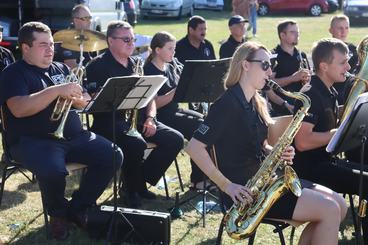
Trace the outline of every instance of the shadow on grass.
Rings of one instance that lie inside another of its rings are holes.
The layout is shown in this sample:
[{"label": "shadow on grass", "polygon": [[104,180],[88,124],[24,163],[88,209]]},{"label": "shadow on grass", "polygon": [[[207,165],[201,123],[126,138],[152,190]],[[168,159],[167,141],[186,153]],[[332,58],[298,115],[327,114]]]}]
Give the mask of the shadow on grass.
[{"label": "shadow on grass", "polygon": [[86,245],[103,244],[103,241],[99,241],[91,239],[88,237],[87,233],[80,230],[74,226],[71,227],[69,237],[64,241],[58,241],[51,239],[47,239],[46,237],[46,233],[45,228],[44,226],[37,229],[29,231],[26,235],[21,237],[12,243],[12,244],[23,245],[35,244],[40,245],[53,245],[55,244],[72,245],[76,244],[81,245]]},{"label": "shadow on grass", "polygon": [[22,203],[26,200],[26,195],[20,192],[16,191],[8,191],[4,190],[2,201],[0,208],[1,211],[6,210],[13,207],[18,205]]},{"label": "shadow on grass", "polygon": [[19,190],[23,190],[29,192],[37,192],[39,191],[39,187],[37,182],[27,182],[20,184],[18,187]]}]

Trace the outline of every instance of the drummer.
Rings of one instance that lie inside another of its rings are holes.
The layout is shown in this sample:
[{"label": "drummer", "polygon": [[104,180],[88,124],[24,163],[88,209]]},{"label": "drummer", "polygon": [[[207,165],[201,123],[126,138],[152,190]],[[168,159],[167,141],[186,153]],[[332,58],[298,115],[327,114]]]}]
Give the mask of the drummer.
[{"label": "drummer", "polygon": [[[90,30],[91,28],[92,16],[89,7],[83,4],[80,4],[73,7],[71,14],[72,22],[71,28],[75,28],[77,30]],[[73,68],[77,66],[80,60],[80,51],[75,51],[60,47],[56,43],[55,51],[56,55],[54,56],[56,61],[64,62],[68,67]],[[83,64],[84,66],[93,58],[98,55],[95,50],[94,52],[83,52],[83,58],[84,56]]]}]

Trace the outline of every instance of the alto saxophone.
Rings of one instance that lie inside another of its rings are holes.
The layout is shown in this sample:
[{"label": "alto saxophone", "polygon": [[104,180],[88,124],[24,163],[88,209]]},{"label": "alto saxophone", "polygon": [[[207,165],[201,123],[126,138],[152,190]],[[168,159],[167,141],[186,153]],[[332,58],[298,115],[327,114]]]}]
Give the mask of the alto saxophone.
[{"label": "alto saxophone", "polygon": [[267,80],[267,84],[270,88],[279,92],[285,95],[302,101],[302,106],[297,112],[269,155],[265,158],[256,174],[247,182],[246,187],[250,189],[253,197],[253,202],[248,204],[241,203],[237,205],[234,204],[224,217],[223,221],[227,232],[230,237],[239,240],[247,238],[251,236],[274,203],[284,194],[289,190],[298,197],[301,195],[301,185],[298,177],[294,170],[281,157],[286,148],[291,144],[297,132],[301,125],[303,118],[306,116],[311,104],[309,97],[300,92],[289,92],[284,90],[275,82],[271,80]]}]

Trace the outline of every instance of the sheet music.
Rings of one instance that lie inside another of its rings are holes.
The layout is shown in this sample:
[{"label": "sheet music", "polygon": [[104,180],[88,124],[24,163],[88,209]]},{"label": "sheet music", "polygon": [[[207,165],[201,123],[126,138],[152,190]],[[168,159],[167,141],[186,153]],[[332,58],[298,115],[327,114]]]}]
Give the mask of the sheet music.
[{"label": "sheet music", "polygon": [[[119,105],[115,108],[119,110],[124,109],[139,109],[145,107],[156,95],[162,85],[166,82],[167,78],[161,75],[141,76],[134,75],[132,76],[116,77],[112,77],[107,80],[104,85],[97,93],[94,97],[87,105],[83,111],[87,112],[97,103],[99,108],[97,111],[109,111],[117,99],[117,104],[114,105]],[[92,109],[96,111],[96,107]],[[123,96],[120,98],[118,97]],[[98,103],[96,102],[101,101]]]},{"label": "sheet music", "polygon": [[139,109],[146,107],[149,102],[155,97],[159,90],[166,81],[167,79],[166,77],[159,75],[161,76],[144,76],[140,77],[135,86],[129,93],[126,97],[118,107],[118,109],[130,109],[134,108]]},{"label": "sheet music", "polygon": [[326,148],[326,151],[330,153],[334,152],[336,146],[339,141],[346,126],[347,122],[349,122],[353,112],[355,111],[360,104],[368,102],[368,92],[367,92],[358,96],[358,97],[355,103],[354,104],[353,108],[348,115],[345,120],[338,128],[337,131],[331,139],[329,143]]}]

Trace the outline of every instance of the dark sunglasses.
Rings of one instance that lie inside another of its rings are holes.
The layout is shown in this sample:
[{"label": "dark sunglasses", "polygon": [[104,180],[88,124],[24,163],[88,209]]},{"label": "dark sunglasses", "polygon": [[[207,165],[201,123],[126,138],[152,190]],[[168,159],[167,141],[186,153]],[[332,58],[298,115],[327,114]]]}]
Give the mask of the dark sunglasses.
[{"label": "dark sunglasses", "polygon": [[92,20],[92,16],[85,16],[83,17],[74,17],[77,19],[84,21],[88,21]]},{"label": "dark sunglasses", "polygon": [[124,37],[111,37],[114,39],[119,39],[123,41],[125,43],[135,42],[136,40],[136,38]]},{"label": "dark sunglasses", "polygon": [[248,59],[247,59],[248,62],[256,62],[261,63],[261,67],[263,71],[267,71],[270,68],[272,68],[272,64],[269,62],[265,60]]}]

